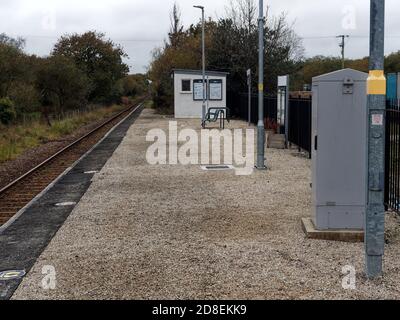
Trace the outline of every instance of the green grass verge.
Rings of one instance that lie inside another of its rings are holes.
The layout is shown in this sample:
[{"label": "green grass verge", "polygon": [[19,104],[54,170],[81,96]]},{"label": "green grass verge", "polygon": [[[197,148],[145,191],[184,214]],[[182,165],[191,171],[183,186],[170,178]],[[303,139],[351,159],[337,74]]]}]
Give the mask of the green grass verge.
[{"label": "green grass verge", "polygon": [[153,100],[149,99],[150,100],[146,100],[144,103],[144,107],[148,109],[153,109],[154,107],[154,105]]},{"label": "green grass verge", "polygon": [[0,163],[6,161],[14,159],[27,150],[38,146],[47,142],[54,141],[71,134],[78,129],[84,126],[94,122],[109,118],[113,114],[123,110],[126,106],[115,105],[108,107],[102,107],[92,111],[78,114],[64,119],[52,122],[52,126],[50,127],[41,121],[34,121],[28,124],[9,126],[0,126]]}]

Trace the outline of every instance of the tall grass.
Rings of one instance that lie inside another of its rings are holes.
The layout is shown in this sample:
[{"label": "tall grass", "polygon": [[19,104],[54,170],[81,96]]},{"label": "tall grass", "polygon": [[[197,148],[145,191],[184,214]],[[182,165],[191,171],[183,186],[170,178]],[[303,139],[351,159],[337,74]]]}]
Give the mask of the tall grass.
[{"label": "tall grass", "polygon": [[53,120],[51,128],[39,119],[34,120],[17,125],[7,126],[0,125],[0,163],[6,161],[14,159],[27,150],[34,148],[42,144],[62,138],[72,133],[83,126],[108,118],[113,114],[126,108],[126,106],[114,105],[114,106],[98,108],[90,111],[73,113],[61,119]]}]

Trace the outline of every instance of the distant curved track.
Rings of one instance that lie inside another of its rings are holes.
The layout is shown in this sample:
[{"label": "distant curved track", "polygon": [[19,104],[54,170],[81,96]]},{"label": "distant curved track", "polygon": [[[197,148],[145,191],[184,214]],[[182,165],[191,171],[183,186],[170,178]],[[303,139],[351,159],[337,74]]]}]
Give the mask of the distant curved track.
[{"label": "distant curved track", "polygon": [[145,99],[138,105],[132,106],[114,116],[103,123],[96,128],[53,155],[40,164],[12,182],[8,185],[0,190],[0,227],[9,220],[28,204],[52,183],[57,178],[77,161],[98,142],[113,128],[125,118],[132,113],[139,112],[143,109],[143,103]]}]

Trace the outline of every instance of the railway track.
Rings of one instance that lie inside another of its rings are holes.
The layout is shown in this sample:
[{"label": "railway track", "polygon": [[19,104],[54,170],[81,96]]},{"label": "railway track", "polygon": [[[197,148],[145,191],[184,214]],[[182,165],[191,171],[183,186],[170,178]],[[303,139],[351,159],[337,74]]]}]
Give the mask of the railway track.
[{"label": "railway track", "polygon": [[141,104],[132,106],[110,118],[96,128],[53,155],[40,164],[6,186],[0,190],[0,227],[8,221],[36,197],[64,172],[78,160],[98,142],[116,125],[132,112],[139,112],[142,108],[145,98]]}]

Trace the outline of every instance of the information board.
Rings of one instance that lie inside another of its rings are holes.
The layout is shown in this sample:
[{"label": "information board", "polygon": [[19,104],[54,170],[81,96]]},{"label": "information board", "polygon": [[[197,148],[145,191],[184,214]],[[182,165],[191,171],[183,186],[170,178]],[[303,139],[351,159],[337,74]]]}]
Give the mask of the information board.
[{"label": "information board", "polygon": [[222,80],[210,80],[209,83],[209,99],[215,101],[217,100],[220,101],[223,99],[223,84]]},{"label": "information board", "polygon": [[288,85],[288,76],[279,76],[278,79],[278,87],[287,87]]},{"label": "information board", "polygon": [[[194,101],[202,101],[203,99],[203,80],[194,80],[193,83],[193,97]],[[206,82],[206,92],[207,90],[207,80]],[[207,92],[206,93],[207,95]]]}]

